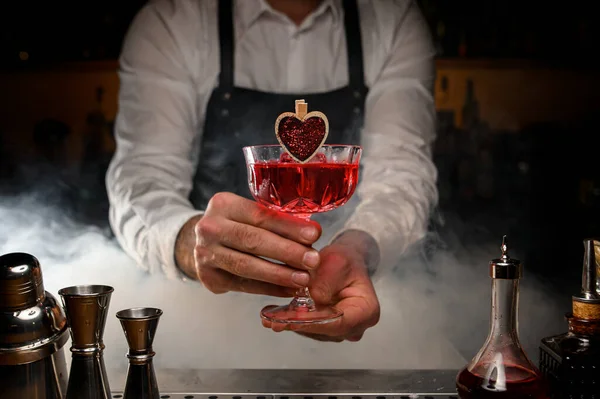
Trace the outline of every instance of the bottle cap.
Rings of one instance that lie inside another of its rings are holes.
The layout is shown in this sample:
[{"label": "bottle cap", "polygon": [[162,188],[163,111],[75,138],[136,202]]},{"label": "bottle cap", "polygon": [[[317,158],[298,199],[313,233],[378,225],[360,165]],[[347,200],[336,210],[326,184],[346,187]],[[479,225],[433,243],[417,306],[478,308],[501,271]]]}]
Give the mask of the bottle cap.
[{"label": "bottle cap", "polygon": [[596,300],[600,300],[600,295],[598,283],[598,270],[600,267],[600,240],[588,239],[584,239],[584,259],[582,279],[582,287],[580,299]]},{"label": "bottle cap", "polygon": [[40,264],[34,256],[27,253],[11,253],[0,256],[0,370],[4,366],[12,366],[32,363],[49,356],[61,349],[68,340],[69,335],[65,315],[61,306],[53,295],[44,291],[42,273]]},{"label": "bottle cap", "polygon": [[600,290],[598,277],[600,274],[600,240],[596,239],[584,239],[584,256],[581,294],[572,297],[573,315],[578,318],[588,320],[600,320]]},{"label": "bottle cap", "polygon": [[34,306],[43,300],[44,296],[44,288],[41,269],[38,260],[32,255],[25,253],[10,253],[0,257],[0,310],[6,312],[23,310]]},{"label": "bottle cap", "polygon": [[490,277],[496,279],[518,279],[522,277],[522,265],[520,261],[516,259],[513,259],[508,256],[507,238],[504,234],[501,247],[501,257],[497,259],[493,259],[489,264]]}]

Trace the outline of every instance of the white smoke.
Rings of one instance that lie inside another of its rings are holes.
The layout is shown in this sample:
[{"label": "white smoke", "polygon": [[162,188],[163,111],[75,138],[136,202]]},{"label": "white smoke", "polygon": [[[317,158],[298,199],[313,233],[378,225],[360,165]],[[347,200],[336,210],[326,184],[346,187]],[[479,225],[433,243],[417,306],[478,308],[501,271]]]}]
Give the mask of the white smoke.
[{"label": "white smoke", "polygon": [[[260,309],[265,305],[283,303],[286,299],[254,296],[234,293],[214,296],[199,284],[168,280],[159,275],[151,276],[139,270],[117,245],[97,228],[81,226],[37,199],[24,197],[17,200],[0,199],[0,253],[25,252],[35,255],[41,262],[46,290],[58,297],[58,290],[66,286],[82,284],[106,284],[114,287],[104,339],[106,345],[105,358],[108,370],[124,370],[127,366],[125,337],[114,314],[119,310],[131,307],[145,306],[162,308],[164,312],[159,324],[154,346],[156,368],[254,368],[377,369],[457,369],[465,365],[480,347],[487,333],[490,304],[490,283],[487,264],[489,260],[499,256],[499,242],[474,250],[465,248],[455,253],[438,250],[427,264],[418,256],[408,256],[394,269],[383,273],[375,283],[382,307],[381,321],[357,343],[326,343],[309,340],[290,332],[275,333],[262,327],[259,316]],[[520,308],[520,334],[525,348],[532,360],[537,361],[537,346],[541,338],[564,330],[562,316],[567,309],[557,306],[552,296],[541,284],[526,273],[522,284]]]}]

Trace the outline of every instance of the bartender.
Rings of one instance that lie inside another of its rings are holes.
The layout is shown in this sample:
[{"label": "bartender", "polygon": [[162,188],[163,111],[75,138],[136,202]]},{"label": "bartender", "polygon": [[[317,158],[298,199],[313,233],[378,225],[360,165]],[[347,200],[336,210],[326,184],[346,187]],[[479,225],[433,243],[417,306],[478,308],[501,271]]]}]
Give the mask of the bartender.
[{"label": "bartender", "polygon": [[[376,271],[392,266],[401,254],[426,234],[430,210],[437,200],[436,182],[437,172],[431,158],[435,113],[432,90],[434,80],[433,49],[427,26],[414,0],[379,1],[355,0],[158,0],[149,2],[136,16],[126,37],[120,60],[119,110],[115,128],[117,148],[107,174],[111,225],[122,248],[149,272],[198,280],[214,294],[236,291],[273,296],[292,296],[296,288],[308,285],[315,302],[333,304],[345,313],[341,319],[325,325],[294,327],[295,332],[322,341],[356,341],[379,320],[379,302],[371,280]],[[330,123],[329,144],[362,144],[363,151],[356,207],[330,242],[318,252],[313,246],[322,233],[320,224],[268,210],[250,199],[242,146],[275,143],[274,122],[280,113],[293,110],[295,99],[304,99],[311,110],[324,112]],[[278,331],[289,328],[264,321],[263,326]]]}]

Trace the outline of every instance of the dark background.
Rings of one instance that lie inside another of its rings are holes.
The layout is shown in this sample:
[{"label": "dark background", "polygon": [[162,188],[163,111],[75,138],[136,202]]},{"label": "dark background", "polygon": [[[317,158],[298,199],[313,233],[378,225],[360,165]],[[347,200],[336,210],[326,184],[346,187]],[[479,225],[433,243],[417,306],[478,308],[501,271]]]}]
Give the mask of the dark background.
[{"label": "dark background", "polygon": [[[541,59],[563,64],[583,64],[596,56],[599,27],[597,14],[592,6],[593,2],[577,2],[572,5],[535,1],[418,0],[438,43],[439,55],[443,57],[467,56],[472,57],[520,58]],[[38,62],[113,59],[118,57],[123,37],[131,20],[139,8],[146,4],[145,0],[107,1],[91,0],[83,2],[6,2],[4,11],[0,17],[0,62],[4,68],[10,65],[23,66],[19,54],[24,51],[29,53],[28,65]]]},{"label": "dark background", "polygon": [[[581,100],[581,110],[577,116],[557,121],[534,118],[512,129],[495,129],[481,115],[476,83],[467,78],[461,109],[439,109],[438,138],[435,148],[435,160],[439,169],[440,207],[434,216],[430,249],[442,246],[449,249],[487,244],[507,233],[530,269],[551,281],[557,289],[570,293],[579,287],[583,237],[600,235],[600,168],[598,164],[598,103]],[[557,80],[549,79],[547,85],[553,86],[565,70],[588,74],[596,70],[599,32],[598,16],[591,8],[592,2],[561,3],[510,1],[465,1],[421,0],[420,4],[435,37],[440,65],[476,65],[503,70],[503,63],[510,62],[511,69],[556,71]],[[22,75],[33,69],[62,69],[74,62],[114,61],[118,57],[123,37],[132,18],[145,1],[123,1],[47,2],[43,4],[20,2],[7,5],[0,17],[0,68],[5,74],[18,73]],[[45,200],[70,209],[82,222],[99,225],[110,235],[106,220],[107,203],[103,185],[104,172],[112,151],[101,151],[94,135],[111,134],[112,117],[102,110],[103,87],[94,93],[98,107],[91,107],[85,123],[90,138],[86,142],[82,165],[77,173],[70,173],[61,162],[60,143],[70,134],[70,126],[57,118],[38,119],[31,131],[5,132],[0,118],[0,152],[0,174],[4,195],[14,195],[43,187],[49,192]],[[21,157],[5,143],[15,134],[32,136],[36,158]],[[567,97],[552,100],[568,104],[579,100],[576,90]],[[24,91],[19,100],[42,101]],[[543,94],[536,101],[550,101]]]}]

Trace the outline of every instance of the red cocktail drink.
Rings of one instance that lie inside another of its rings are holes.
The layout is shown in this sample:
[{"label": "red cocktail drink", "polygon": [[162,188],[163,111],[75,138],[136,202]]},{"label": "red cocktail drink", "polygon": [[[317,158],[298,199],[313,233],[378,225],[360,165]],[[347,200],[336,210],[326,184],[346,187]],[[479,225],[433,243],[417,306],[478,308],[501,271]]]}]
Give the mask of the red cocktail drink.
[{"label": "red cocktail drink", "polygon": [[[276,145],[244,147],[244,154],[246,159],[250,192],[257,202],[272,209],[307,219],[314,213],[327,212],[345,204],[352,197],[358,183],[358,175],[361,150],[360,146],[342,145],[322,145],[311,159],[304,163],[298,162],[290,157],[282,146]],[[260,313],[263,318],[276,323],[300,323],[304,324],[327,323],[335,320],[342,316],[342,312],[330,306],[314,304],[306,287],[297,292],[296,296],[289,305],[269,308]]]},{"label": "red cocktail drink", "polygon": [[252,195],[261,204],[279,211],[301,215],[329,211],[346,203],[354,193],[358,180],[358,164],[347,162],[329,162],[324,158],[316,157],[311,162],[304,164],[281,161],[270,161],[248,164],[249,184]]},{"label": "red cocktail drink", "polygon": [[544,382],[536,371],[529,370],[521,366],[504,365],[486,377],[486,370],[494,370],[495,365],[487,365],[477,368],[473,373],[465,368],[459,374],[457,378],[457,391],[461,399],[534,399],[549,399],[545,392],[546,387]]}]

